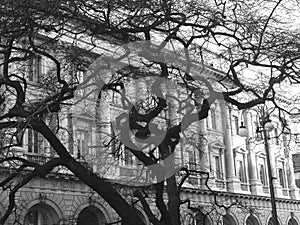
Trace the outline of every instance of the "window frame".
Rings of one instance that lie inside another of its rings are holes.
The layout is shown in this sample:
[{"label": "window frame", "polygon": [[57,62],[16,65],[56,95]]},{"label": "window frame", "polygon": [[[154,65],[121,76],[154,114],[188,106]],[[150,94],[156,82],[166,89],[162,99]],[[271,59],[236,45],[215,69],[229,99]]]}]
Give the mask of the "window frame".
[{"label": "window frame", "polygon": [[221,159],[221,155],[214,155],[213,158],[214,156],[215,168],[215,176],[216,180],[222,180],[224,179],[222,166]]},{"label": "window frame", "polygon": [[78,128],[75,133],[76,153],[74,150],[73,152],[74,156],[78,159],[82,159],[85,156],[89,154],[89,145],[90,135],[89,130],[82,128]]},{"label": "window frame", "polygon": [[[220,181],[224,181],[225,176],[224,161],[224,147],[222,144],[218,143],[215,143],[209,146],[210,164],[210,170],[213,175],[214,179]],[[219,160],[218,159],[219,164],[219,173],[217,172],[216,163],[216,156]]]},{"label": "window frame", "polygon": [[[240,182],[244,184],[248,184],[249,180],[249,177],[248,170],[246,162],[247,162],[247,153],[245,150],[241,149],[236,149],[234,150],[235,158],[235,170],[236,176],[240,181]],[[242,171],[240,171],[240,168],[242,168]],[[240,166],[240,162],[242,163]]]},{"label": "window frame", "polygon": [[77,68],[76,71],[76,80],[78,84],[77,83],[77,88],[76,92],[77,92],[79,96],[84,96],[86,93],[87,92],[86,87],[83,86],[85,85],[81,85],[85,80],[86,74],[85,70],[81,68]]},{"label": "window frame", "polygon": [[29,59],[28,64],[28,80],[31,82],[35,83],[39,83],[40,82],[42,78],[43,68],[43,61],[42,56],[38,55],[35,55]]},{"label": "window frame", "polygon": [[216,119],[217,121],[216,114],[216,110],[215,108],[211,108],[210,111],[210,115],[211,127],[209,128],[214,129],[216,130],[217,128],[217,123]]},{"label": "window frame", "polygon": [[239,121],[238,116],[234,115],[232,115],[232,119],[233,123],[232,128],[233,128],[232,132],[234,135],[238,135],[239,125]]},{"label": "window frame", "polygon": [[43,152],[40,148],[44,149],[45,147],[45,140],[41,134],[37,131],[30,128],[28,128],[27,130],[26,128],[27,136],[27,152],[31,154],[40,154]]},{"label": "window frame", "polygon": [[247,183],[246,173],[245,168],[244,161],[242,160],[237,160],[238,169],[237,170],[237,176],[241,183]]},{"label": "window frame", "polygon": [[119,166],[124,167],[133,167],[137,166],[138,163],[136,159],[129,149],[123,144],[120,144],[119,148],[119,153],[116,158],[119,162]]},{"label": "window frame", "polygon": [[268,186],[267,180],[266,169],[265,165],[263,164],[259,164],[259,178],[260,182],[264,185],[262,186]]}]

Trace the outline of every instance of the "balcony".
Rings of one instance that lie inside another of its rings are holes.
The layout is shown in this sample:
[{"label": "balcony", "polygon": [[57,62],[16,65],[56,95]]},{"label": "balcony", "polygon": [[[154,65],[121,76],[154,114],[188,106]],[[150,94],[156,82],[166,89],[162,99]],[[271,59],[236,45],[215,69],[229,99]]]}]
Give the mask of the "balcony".
[{"label": "balcony", "polygon": [[[30,162],[31,162],[35,163],[39,165],[43,165],[47,162],[54,157],[48,156],[47,156],[39,154],[27,153],[23,153],[23,157]],[[90,164],[82,159],[77,159],[77,162],[79,162],[85,167],[90,170],[94,169],[89,165]],[[67,174],[71,173],[66,169],[62,167],[64,166],[59,166],[57,170],[58,171],[61,173],[65,173]]]},{"label": "balcony", "polygon": [[187,182],[192,185],[199,185],[200,183],[200,176],[189,176]]},{"label": "balcony", "polygon": [[216,183],[216,187],[219,189],[225,189],[226,187],[226,182],[223,180],[216,180],[215,183]]},{"label": "balcony", "polygon": [[285,188],[283,189],[282,190],[282,194],[285,196],[289,196],[289,189]]},{"label": "balcony", "polygon": [[249,191],[249,186],[251,186],[247,183],[241,183],[241,190],[244,191]]},{"label": "balcony", "polygon": [[269,194],[269,187],[267,186],[263,186],[263,193],[268,194]]},{"label": "balcony", "polygon": [[134,168],[130,167],[120,167],[120,176],[129,177],[133,177],[134,175]]},{"label": "balcony", "polygon": [[200,185],[202,183],[201,180],[202,178],[203,180],[203,178],[200,173],[201,170],[199,165],[195,163],[190,163],[185,167],[187,167],[190,174],[189,175],[188,179],[185,181],[189,184],[194,186],[195,185]]},{"label": "balcony", "polygon": [[49,156],[45,156],[40,154],[24,153],[23,155],[25,159],[29,161],[30,162],[37,163],[35,164],[41,165],[45,164],[48,160],[49,162],[50,157]]}]

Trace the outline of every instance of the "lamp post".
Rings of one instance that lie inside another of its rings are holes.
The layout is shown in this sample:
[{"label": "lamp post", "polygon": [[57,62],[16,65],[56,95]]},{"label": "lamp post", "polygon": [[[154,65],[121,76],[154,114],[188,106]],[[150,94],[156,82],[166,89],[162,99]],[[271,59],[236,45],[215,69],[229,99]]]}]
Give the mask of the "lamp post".
[{"label": "lamp post", "polygon": [[[274,188],[273,183],[273,179],[277,179],[276,178],[272,176],[272,170],[270,160],[270,150],[268,140],[268,132],[271,132],[274,128],[274,126],[268,116],[265,115],[264,110],[261,120],[262,118],[261,122],[264,144],[266,155],[267,167],[269,176],[268,177],[270,196],[271,200],[272,214],[272,219],[273,225],[279,225],[278,222],[277,217],[276,202]],[[239,134],[240,136],[248,138],[248,131],[247,129],[242,122],[240,127],[239,130]]]}]

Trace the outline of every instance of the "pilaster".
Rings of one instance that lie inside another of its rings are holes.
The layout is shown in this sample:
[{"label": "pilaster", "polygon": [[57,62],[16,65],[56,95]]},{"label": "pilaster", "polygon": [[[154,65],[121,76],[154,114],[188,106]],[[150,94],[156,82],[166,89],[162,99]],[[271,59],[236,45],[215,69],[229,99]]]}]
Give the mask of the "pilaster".
[{"label": "pilaster", "polygon": [[[287,164],[287,173],[289,192],[291,198],[299,200],[300,198],[299,188],[296,186],[295,177],[294,169],[293,164],[291,151],[285,147],[285,153],[287,161],[286,166]],[[284,136],[284,144],[286,143],[285,138]]]},{"label": "pilaster", "polygon": [[[259,179],[258,181],[258,176],[257,178],[258,173],[257,169],[256,156],[254,152],[253,153],[253,149],[249,149],[249,159],[248,157],[249,162],[249,166],[250,184],[250,189],[251,193],[255,195],[259,195],[263,194],[263,185]],[[247,146],[248,148],[248,145]]]},{"label": "pilaster", "polygon": [[237,192],[241,191],[241,187],[240,182],[237,178],[235,174],[234,158],[233,154],[232,141],[231,133],[230,118],[230,113],[229,115],[228,110],[226,107],[225,101],[221,101],[221,111],[224,119],[222,121],[225,133],[224,134],[225,152],[226,172],[227,190],[230,192]]}]

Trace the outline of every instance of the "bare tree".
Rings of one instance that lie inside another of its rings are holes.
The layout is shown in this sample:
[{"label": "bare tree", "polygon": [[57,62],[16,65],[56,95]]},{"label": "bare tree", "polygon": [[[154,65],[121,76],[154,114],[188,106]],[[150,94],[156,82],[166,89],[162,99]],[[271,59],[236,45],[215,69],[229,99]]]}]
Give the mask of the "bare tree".
[{"label": "bare tree", "polygon": [[[130,51],[130,43],[145,42],[139,55],[143,60],[138,66],[133,61],[127,69],[118,70],[115,77],[102,83],[99,89],[94,90],[96,101],[100,102],[104,92],[114,92],[121,96],[123,105],[129,108],[129,130],[134,132],[136,137],[142,140],[151,136],[151,121],[160,115],[168,105],[168,99],[161,97],[159,87],[153,99],[154,104],[136,106],[128,101],[123,93],[127,78],[143,78],[150,75],[162,79],[174,79],[180,84],[192,101],[191,111],[167,127],[164,137],[156,146],[159,157],[127,146],[128,150],[141,162],[146,166],[164,167],[157,162],[171,157],[180,141],[180,135],[194,123],[207,117],[211,104],[220,98],[240,109],[246,109],[269,102],[282,111],[286,111],[277,100],[280,93],[280,86],[299,83],[299,33],[292,20],[299,9],[298,1],[212,1],[115,1],[75,0],[77,1],[45,0],[41,1],[17,0],[1,2],[0,38],[1,68],[1,93],[0,100],[1,106],[0,127],[4,138],[1,143],[2,165],[13,164],[17,171],[0,182],[1,186],[9,192],[9,205],[1,221],[1,225],[5,222],[16,206],[15,201],[15,193],[33,178],[46,175],[55,167],[62,165],[68,169],[83,182],[104,198],[122,219],[122,224],[143,224],[135,208],[119,194],[110,181],[94,173],[71,155],[65,145],[56,133],[60,128],[57,120],[44,119],[50,114],[54,117],[60,114],[65,107],[73,102],[75,92],[79,83],[74,72],[74,65],[89,65],[95,58],[100,48],[119,46],[125,51],[119,57],[109,56],[101,69],[110,69],[113,63],[122,63]],[[160,181],[154,184],[156,206],[161,216],[155,216],[143,194],[138,188],[135,194],[153,224],[180,224],[180,209],[182,202],[179,195],[182,183],[176,180],[176,172],[170,176],[158,173],[153,169],[153,175]],[[18,155],[15,150],[23,131],[29,129],[43,136],[48,142],[53,152],[53,159],[43,164],[32,163]],[[31,85],[37,71],[25,69],[38,62],[40,56],[48,59],[51,69],[37,84]],[[203,75],[208,71],[212,74],[222,74],[220,78],[211,82],[209,77]],[[170,61],[161,59],[169,54],[179,57]],[[28,171],[26,176],[19,179],[15,179],[20,171]],[[204,91],[200,101],[196,93],[200,89]],[[168,199],[163,198],[165,186]],[[166,171],[172,168],[160,168]],[[37,87],[41,92],[34,92]],[[101,110],[101,103],[96,106]],[[175,60],[181,62],[174,65]],[[95,114],[96,122],[99,118]]]}]

